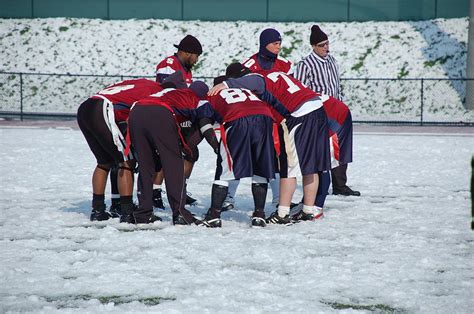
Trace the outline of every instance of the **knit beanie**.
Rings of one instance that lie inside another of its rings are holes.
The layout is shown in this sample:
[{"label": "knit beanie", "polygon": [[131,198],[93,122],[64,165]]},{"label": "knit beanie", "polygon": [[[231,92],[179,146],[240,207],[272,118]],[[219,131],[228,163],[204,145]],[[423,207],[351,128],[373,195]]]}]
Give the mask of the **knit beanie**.
[{"label": "knit beanie", "polygon": [[245,75],[251,73],[251,71],[246,67],[240,63],[236,62],[229,65],[226,69],[226,76],[232,78],[237,78]]},{"label": "knit beanie", "polygon": [[322,31],[318,25],[313,25],[311,28],[310,43],[311,45],[315,45],[324,41],[328,40],[328,36]]},{"label": "knit beanie", "polygon": [[181,50],[186,52],[195,54],[199,55],[202,54],[202,48],[201,44],[197,38],[191,35],[188,35],[183,38],[179,44],[180,45],[173,45],[179,50]]},{"label": "knit beanie", "polygon": [[270,43],[272,43],[278,41],[282,41],[282,39],[280,33],[276,30],[272,28],[268,28],[264,30],[263,30],[261,34],[260,35],[260,44],[259,53],[262,54],[267,57],[272,59],[276,59],[277,55],[270,52],[266,49],[266,46]]}]

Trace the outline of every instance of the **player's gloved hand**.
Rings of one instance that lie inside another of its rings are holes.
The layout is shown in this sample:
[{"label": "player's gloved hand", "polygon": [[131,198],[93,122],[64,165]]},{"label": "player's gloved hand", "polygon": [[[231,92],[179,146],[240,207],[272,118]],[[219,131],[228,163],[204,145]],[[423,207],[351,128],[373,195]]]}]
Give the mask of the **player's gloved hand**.
[{"label": "player's gloved hand", "polygon": [[204,137],[208,143],[213,149],[216,154],[218,154],[219,150],[219,143],[217,139],[216,135],[213,128],[211,127],[212,128],[208,128],[203,134]]}]

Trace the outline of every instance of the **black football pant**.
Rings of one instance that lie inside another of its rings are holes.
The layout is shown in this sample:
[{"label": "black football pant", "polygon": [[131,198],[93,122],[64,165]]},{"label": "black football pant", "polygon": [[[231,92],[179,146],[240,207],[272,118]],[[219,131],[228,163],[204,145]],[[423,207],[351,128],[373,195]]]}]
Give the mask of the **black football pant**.
[{"label": "black football pant", "polygon": [[331,170],[332,182],[333,190],[343,190],[347,183],[347,169],[348,165],[347,164],[343,164],[334,168]]},{"label": "black football pant", "polygon": [[156,105],[136,105],[130,113],[129,122],[129,129],[132,143],[136,153],[139,168],[138,189],[139,208],[134,212],[134,216],[137,223],[144,222],[153,214],[153,182],[155,174],[155,164],[158,158],[160,159],[164,175],[167,197],[174,216],[182,215],[186,222],[190,224],[195,220],[194,216],[184,208],[186,196],[184,168],[184,162],[178,129],[175,119],[171,112],[164,107]]}]

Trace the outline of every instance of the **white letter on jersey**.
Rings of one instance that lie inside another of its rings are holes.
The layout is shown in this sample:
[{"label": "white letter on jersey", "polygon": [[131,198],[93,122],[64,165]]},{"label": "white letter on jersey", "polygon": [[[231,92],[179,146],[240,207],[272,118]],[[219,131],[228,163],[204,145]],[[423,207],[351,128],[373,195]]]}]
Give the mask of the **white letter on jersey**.
[{"label": "white letter on jersey", "polygon": [[267,75],[267,77],[271,80],[276,83],[279,77],[283,78],[283,79],[286,83],[288,86],[288,87],[287,91],[291,94],[292,94],[300,90],[300,88],[295,84],[294,84],[288,76],[281,72],[273,72]]},{"label": "white letter on jersey", "polygon": [[244,89],[235,89],[231,88],[229,89],[225,89],[220,92],[220,96],[223,97],[228,104],[231,104],[244,101],[248,98],[249,99],[255,101],[255,100],[259,100],[250,90]]}]

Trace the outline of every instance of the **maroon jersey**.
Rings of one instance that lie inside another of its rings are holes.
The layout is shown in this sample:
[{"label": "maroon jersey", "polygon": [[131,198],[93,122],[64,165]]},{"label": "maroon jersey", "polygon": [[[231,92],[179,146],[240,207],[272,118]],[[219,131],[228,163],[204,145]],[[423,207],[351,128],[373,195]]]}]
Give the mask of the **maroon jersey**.
[{"label": "maroon jersey", "polygon": [[218,117],[217,121],[220,123],[232,121],[242,117],[254,115],[264,115],[272,118],[272,113],[270,107],[262,101],[248,89],[229,88],[221,91],[216,95],[207,98],[213,110],[217,113]]},{"label": "maroon jersey", "polygon": [[139,100],[136,104],[139,105],[151,105],[162,106],[172,111],[175,115],[179,123],[183,122],[190,119],[193,115],[193,109],[196,109],[201,100],[199,98],[191,89],[178,89],[168,88]]},{"label": "maroon jersey", "polygon": [[165,78],[174,73],[178,71],[181,71],[184,80],[188,87],[192,82],[192,71],[186,70],[175,54],[166,58],[162,61],[156,66],[156,81],[162,83]]},{"label": "maroon jersey", "polygon": [[[281,72],[275,72],[267,71],[260,74],[251,74],[238,78],[230,78],[224,82],[229,87],[245,88],[252,90],[258,97],[272,106],[282,117],[286,117],[295,111],[303,104],[310,100],[320,100],[320,95],[306,87],[299,81],[292,77]],[[274,115],[277,120],[279,120],[277,115]]]},{"label": "maroon jersey", "polygon": [[343,125],[347,117],[350,112],[348,106],[341,101],[331,96],[325,95],[321,96],[323,102],[323,106],[326,112],[328,117],[329,125],[330,136],[338,132],[339,128]]},{"label": "maroon jersey", "polygon": [[306,87],[299,81],[293,77],[280,72],[271,72],[267,71],[262,73],[265,80],[265,84],[267,91],[281,103],[291,113],[295,111],[299,106],[308,101],[319,97],[319,94]]},{"label": "maroon jersey", "polygon": [[162,87],[157,83],[147,79],[135,79],[131,80],[127,80],[110,85],[90,98],[97,99],[105,99],[111,102],[114,105],[115,121],[119,122],[128,120],[130,108],[134,102],[151,94],[156,93],[162,90]]},{"label": "maroon jersey", "polygon": [[290,74],[290,73],[292,69],[292,63],[289,61],[283,58],[278,56],[275,61],[273,65],[272,69],[268,70],[263,69],[259,64],[257,60],[257,55],[259,54],[255,54],[249,58],[242,63],[245,67],[249,68],[251,72],[255,73],[259,73],[263,71],[284,72],[282,73]]}]

